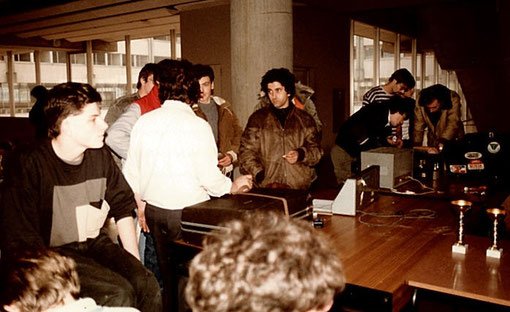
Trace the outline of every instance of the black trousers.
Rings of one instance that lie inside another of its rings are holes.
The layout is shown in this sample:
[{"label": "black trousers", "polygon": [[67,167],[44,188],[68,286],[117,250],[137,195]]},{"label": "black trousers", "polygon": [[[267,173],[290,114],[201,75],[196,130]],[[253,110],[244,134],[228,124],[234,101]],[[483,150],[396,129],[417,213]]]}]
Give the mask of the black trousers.
[{"label": "black trousers", "polygon": [[147,223],[154,239],[160,270],[163,281],[163,303],[164,311],[178,311],[179,307],[178,296],[178,279],[175,269],[177,265],[175,255],[172,255],[171,244],[173,241],[181,238],[181,220],[182,210],[170,210],[160,208],[147,204],[145,212]]},{"label": "black trousers", "polygon": [[70,243],[56,248],[58,252],[75,260],[81,286],[80,297],[92,297],[99,305],[108,306],[129,306],[138,308],[141,312],[162,312],[162,301],[160,288],[153,274],[143,266],[141,262],[121,247],[113,242],[106,234],[101,233],[96,239],[89,239],[85,242]]}]

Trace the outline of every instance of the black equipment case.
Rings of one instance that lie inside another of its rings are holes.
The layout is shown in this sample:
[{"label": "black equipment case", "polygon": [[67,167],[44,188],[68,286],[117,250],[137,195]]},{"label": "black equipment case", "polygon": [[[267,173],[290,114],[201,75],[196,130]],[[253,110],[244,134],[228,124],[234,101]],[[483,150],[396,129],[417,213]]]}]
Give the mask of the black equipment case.
[{"label": "black equipment case", "polygon": [[228,195],[218,198],[214,198],[183,209],[181,223],[182,237],[185,242],[196,245],[202,245],[203,236],[208,234],[213,230],[221,230],[222,228],[218,225],[229,220],[241,217],[245,213],[257,210],[269,210],[283,213],[291,217],[300,219],[309,218],[311,221],[312,211],[311,198],[308,192],[300,190],[284,189],[271,189],[261,188],[259,189],[253,189],[247,193],[232,195]]}]

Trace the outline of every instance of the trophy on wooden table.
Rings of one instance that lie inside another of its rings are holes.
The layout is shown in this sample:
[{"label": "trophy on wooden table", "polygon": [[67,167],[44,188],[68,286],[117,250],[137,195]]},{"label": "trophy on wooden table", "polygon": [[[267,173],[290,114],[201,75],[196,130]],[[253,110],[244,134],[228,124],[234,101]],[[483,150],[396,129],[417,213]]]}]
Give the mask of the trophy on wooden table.
[{"label": "trophy on wooden table", "polygon": [[506,215],[506,210],[501,208],[491,208],[486,210],[489,216],[493,221],[493,245],[486,250],[486,256],[488,257],[500,259],[503,250],[502,248],[498,248],[497,244],[498,240],[498,224],[500,220],[503,220]]},{"label": "trophy on wooden table", "polygon": [[452,245],[452,252],[456,253],[465,254],[467,250],[468,245],[463,243],[464,233],[464,214],[471,209],[472,203],[466,200],[455,200],[450,203],[455,207],[455,209],[459,214],[459,222],[458,239],[456,243]]}]

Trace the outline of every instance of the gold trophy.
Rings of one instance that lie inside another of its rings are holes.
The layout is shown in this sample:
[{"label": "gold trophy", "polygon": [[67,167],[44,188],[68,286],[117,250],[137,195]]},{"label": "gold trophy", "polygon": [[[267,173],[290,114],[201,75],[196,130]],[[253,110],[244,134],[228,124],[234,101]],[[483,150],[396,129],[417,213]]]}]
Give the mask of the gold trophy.
[{"label": "gold trophy", "polygon": [[471,209],[472,203],[466,200],[455,200],[450,203],[454,205],[455,209],[459,214],[459,226],[458,239],[456,243],[452,245],[452,253],[466,254],[467,249],[468,245],[463,243],[464,233],[464,217],[465,213]]},{"label": "gold trophy", "polygon": [[497,244],[498,236],[498,223],[505,218],[506,214],[506,210],[499,208],[491,208],[486,210],[489,216],[493,221],[494,226],[493,227],[493,245],[486,250],[486,256],[488,257],[500,259],[503,249],[498,248]]}]

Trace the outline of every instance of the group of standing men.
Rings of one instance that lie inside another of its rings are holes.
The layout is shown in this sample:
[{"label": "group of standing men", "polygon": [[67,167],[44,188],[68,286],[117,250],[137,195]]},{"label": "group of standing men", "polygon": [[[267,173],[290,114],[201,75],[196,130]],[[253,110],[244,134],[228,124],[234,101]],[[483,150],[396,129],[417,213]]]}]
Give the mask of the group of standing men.
[{"label": "group of standing men", "polygon": [[363,97],[363,107],[347,119],[341,126],[331,151],[331,156],[338,184],[342,184],[348,177],[359,170],[361,152],[367,150],[382,146],[393,146],[398,148],[416,146],[421,146],[424,141],[424,133],[427,128],[427,144],[429,153],[439,153],[447,142],[463,137],[464,129],[460,118],[461,112],[460,98],[457,93],[440,84],[433,85],[422,90],[417,98],[418,106],[412,97],[414,92],[415,80],[411,73],[406,69],[399,69],[392,74],[389,80],[385,85],[373,87]]},{"label": "group of standing men", "polygon": [[[0,210],[2,256],[7,257],[21,247],[51,247],[74,260],[81,283],[81,295],[93,297],[100,305],[136,307],[143,311],[175,310],[176,303],[168,266],[171,259],[167,243],[180,237],[180,218],[182,209],[215,196],[246,191],[254,186],[305,189],[311,185],[313,173],[310,167],[318,163],[323,153],[320,144],[320,137],[313,117],[293,104],[295,82],[293,74],[286,69],[272,69],[263,76],[261,87],[272,104],[253,113],[243,133],[231,106],[220,98],[212,96],[214,76],[210,67],[192,64],[186,61],[164,60],[153,67],[149,66],[140,74],[137,94],[127,97],[114,108],[119,116],[109,128],[106,142],[117,156],[125,159],[121,172],[110,151],[104,144],[107,124],[100,116],[100,95],[89,84],[63,83],[49,90],[45,112],[48,128],[48,139],[20,154],[5,182]],[[156,278],[141,264],[133,218],[136,207],[141,228],[152,232],[163,279],[163,301]],[[122,247],[113,243],[104,231],[105,221],[111,216],[116,222]],[[227,176],[235,162],[239,162],[242,175],[234,180]]]}]

